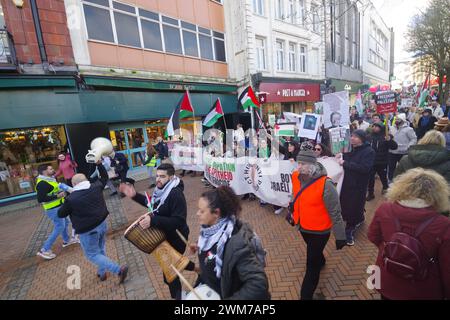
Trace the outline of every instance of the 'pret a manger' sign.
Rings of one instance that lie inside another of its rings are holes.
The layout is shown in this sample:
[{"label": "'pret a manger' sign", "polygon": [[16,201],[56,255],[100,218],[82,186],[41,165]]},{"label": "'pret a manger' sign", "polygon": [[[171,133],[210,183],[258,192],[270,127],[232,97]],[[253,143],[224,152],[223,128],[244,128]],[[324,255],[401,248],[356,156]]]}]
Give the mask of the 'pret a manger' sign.
[{"label": "'pret a manger' sign", "polygon": [[262,92],[267,92],[267,103],[278,102],[292,102],[307,101],[311,101],[315,102],[320,100],[320,84],[308,83],[269,83],[261,82],[259,89]]}]

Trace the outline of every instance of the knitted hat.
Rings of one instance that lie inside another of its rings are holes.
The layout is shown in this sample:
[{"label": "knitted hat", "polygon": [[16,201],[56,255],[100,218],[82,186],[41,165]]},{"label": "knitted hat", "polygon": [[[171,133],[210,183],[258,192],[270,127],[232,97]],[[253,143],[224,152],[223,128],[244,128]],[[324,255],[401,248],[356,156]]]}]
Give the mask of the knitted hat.
[{"label": "knitted hat", "polygon": [[359,130],[356,130],[351,134],[354,135],[360,138],[363,143],[365,143],[367,140],[367,135],[365,131],[363,130],[357,129]]},{"label": "knitted hat", "polygon": [[317,158],[314,152],[310,150],[303,150],[305,151],[300,151],[297,157],[297,161],[300,162],[312,163],[316,163],[317,162]]}]

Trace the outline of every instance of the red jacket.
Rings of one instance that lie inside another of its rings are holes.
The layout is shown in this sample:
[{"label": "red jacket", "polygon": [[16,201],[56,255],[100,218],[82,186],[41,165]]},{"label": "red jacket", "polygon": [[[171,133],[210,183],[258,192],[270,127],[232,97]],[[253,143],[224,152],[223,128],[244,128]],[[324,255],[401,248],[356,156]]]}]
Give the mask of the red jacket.
[{"label": "red jacket", "polygon": [[[384,297],[394,300],[431,299],[435,300],[450,299],[450,219],[443,216],[438,213],[430,207],[421,209],[405,207],[397,203],[383,203],[376,211],[368,232],[368,239],[380,248],[376,264],[381,268],[381,287],[379,291]],[[399,278],[389,273],[383,268],[382,263],[381,255],[383,247],[383,242],[388,241],[393,233],[396,231],[392,216],[398,217],[403,231],[412,234],[421,223],[436,215],[437,217],[422,233],[419,238],[428,256],[437,258],[437,263],[433,264],[430,270],[430,274],[426,280],[413,283],[409,281]]]}]

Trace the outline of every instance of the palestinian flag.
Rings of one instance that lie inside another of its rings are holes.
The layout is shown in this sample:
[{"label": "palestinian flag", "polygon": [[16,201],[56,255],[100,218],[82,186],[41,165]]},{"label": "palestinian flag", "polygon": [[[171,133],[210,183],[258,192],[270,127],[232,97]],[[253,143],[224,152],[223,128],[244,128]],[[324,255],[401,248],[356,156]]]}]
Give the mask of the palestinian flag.
[{"label": "palestinian flag", "polygon": [[181,100],[178,104],[176,108],[173,112],[171,116],[168,124],[166,133],[166,137],[175,135],[175,131],[180,128],[179,121],[181,119],[192,116],[194,112],[194,110],[190,101],[189,95],[188,92],[185,92]]},{"label": "palestinian flag", "polygon": [[248,110],[250,107],[255,108],[260,108],[260,104],[251,86],[248,86],[241,94],[239,98],[239,102],[244,111]]},{"label": "palestinian flag", "polygon": [[221,103],[219,97],[216,102],[207,115],[203,122],[203,126],[210,127],[212,127],[220,118],[224,116],[223,107],[222,109]]},{"label": "palestinian flag", "polygon": [[418,106],[420,107],[424,107],[426,100],[429,94],[430,80],[430,74],[428,74],[424,82],[420,91],[419,90],[417,94]]},{"label": "palestinian flag", "polygon": [[294,137],[295,135],[295,133],[296,123],[279,123],[281,124],[276,124],[274,128],[275,130],[275,135],[278,136],[287,136]]}]

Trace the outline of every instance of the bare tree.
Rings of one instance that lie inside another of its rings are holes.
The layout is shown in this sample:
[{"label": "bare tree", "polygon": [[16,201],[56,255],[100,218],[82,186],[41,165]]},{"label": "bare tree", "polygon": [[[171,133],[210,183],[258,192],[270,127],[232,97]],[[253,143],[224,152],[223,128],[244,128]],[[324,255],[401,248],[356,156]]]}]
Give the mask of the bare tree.
[{"label": "bare tree", "polygon": [[[414,53],[415,58],[416,57],[430,62],[428,67],[439,79],[439,97],[441,102],[445,102],[448,98],[449,94],[450,78],[450,0],[431,0],[429,7],[423,12],[413,17],[408,29],[406,36],[408,41],[407,51]],[[443,89],[444,76],[447,76],[445,87],[445,92]]]}]

